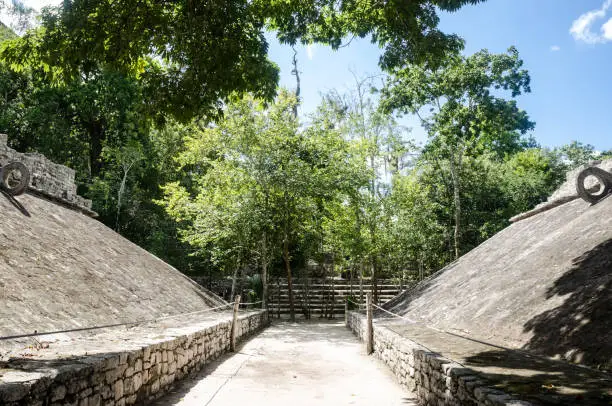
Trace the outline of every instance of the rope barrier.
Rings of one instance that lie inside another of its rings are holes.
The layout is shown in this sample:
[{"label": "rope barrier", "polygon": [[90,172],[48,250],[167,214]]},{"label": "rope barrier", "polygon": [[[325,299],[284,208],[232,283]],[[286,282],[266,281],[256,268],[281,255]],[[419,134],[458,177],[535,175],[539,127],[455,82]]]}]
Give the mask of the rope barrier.
[{"label": "rope barrier", "polygon": [[[412,324],[417,324],[425,328],[462,339],[474,342],[511,352],[521,355],[549,361],[552,359],[539,355],[522,350],[505,347],[485,341],[455,333],[447,330],[439,329],[430,325],[415,321],[404,316],[399,315],[372,303],[372,306],[388,314],[406,321]],[[427,347],[421,343],[413,340],[405,336],[400,332],[393,329],[391,325],[387,325],[386,327],[405,338],[416,343],[431,352],[438,352]],[[464,367],[467,367],[462,363],[453,359],[452,361]],[[348,299],[346,300],[360,306],[366,306]],[[574,365],[577,367],[588,369],[593,369],[582,365]],[[554,360],[558,363],[563,361]]]},{"label": "rope barrier", "polygon": [[53,331],[49,332],[40,332],[7,336],[0,336],[0,341],[23,338],[33,337],[56,334],[78,332],[95,330],[125,326],[132,326],[165,320],[171,318],[209,312],[233,305],[235,303],[233,302],[221,306],[197,311],[166,316],[160,318],[136,321],[132,322],[118,323],[98,326],[79,328]]},{"label": "rope barrier", "polygon": [[241,307],[243,305],[247,306],[248,305],[254,305],[264,303],[261,300],[260,301],[254,302],[245,302],[247,303],[240,302]]},{"label": "rope barrier", "polygon": [[400,318],[409,322],[409,323],[416,324],[417,322],[413,320],[403,316],[396,314],[385,309],[375,304],[372,304],[372,306],[389,314],[395,317],[396,317]]},{"label": "rope barrier", "polygon": [[[414,321],[407,318],[391,312],[378,306],[373,304],[373,306],[396,317],[409,321],[412,323],[421,325],[425,328],[466,340],[478,343],[514,353],[524,356],[540,359],[547,361],[552,361],[558,363],[563,363],[563,361],[550,359],[550,358],[519,349],[505,347],[496,344],[470,337],[469,337],[446,330],[442,330],[432,326]],[[390,325],[386,325],[387,328],[409,340],[414,342],[432,352],[437,352],[425,346],[423,343],[415,341],[403,335],[402,333],[395,330]],[[584,365],[572,364],[573,366],[591,370],[593,370],[593,368]],[[467,366],[456,360],[452,361],[464,367]]]}]

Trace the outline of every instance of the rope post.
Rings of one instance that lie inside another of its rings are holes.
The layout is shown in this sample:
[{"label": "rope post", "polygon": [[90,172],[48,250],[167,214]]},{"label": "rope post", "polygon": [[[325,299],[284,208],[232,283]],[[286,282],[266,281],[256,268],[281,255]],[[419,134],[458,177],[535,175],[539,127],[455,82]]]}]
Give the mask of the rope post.
[{"label": "rope post", "polygon": [[366,299],[366,318],[367,322],[366,327],[365,341],[366,349],[366,354],[369,355],[373,352],[373,336],[372,303],[372,291],[367,292]]},{"label": "rope post", "polygon": [[345,326],[349,327],[348,326],[349,324],[348,321],[349,303],[349,297],[347,296],[345,296],[345,307],[344,311],[345,319]]},{"label": "rope post", "polygon": [[233,316],[231,330],[231,351],[235,353],[236,347],[236,341],[238,318],[238,312],[241,298],[240,295],[235,296],[233,311]]}]

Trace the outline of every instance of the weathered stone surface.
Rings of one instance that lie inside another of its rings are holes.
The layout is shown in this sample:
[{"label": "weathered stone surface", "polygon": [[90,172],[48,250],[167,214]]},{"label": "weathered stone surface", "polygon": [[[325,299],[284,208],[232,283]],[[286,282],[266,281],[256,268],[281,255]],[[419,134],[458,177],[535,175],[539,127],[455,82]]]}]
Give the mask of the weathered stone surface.
[{"label": "weathered stone surface", "polygon": [[[29,213],[30,217],[22,215],[4,196],[0,195],[0,249],[3,259],[0,263],[0,303],[1,313],[0,336],[8,336],[34,332],[58,331],[159,318],[170,315],[200,311],[225,304],[220,299],[191,281],[177,270],[119,235],[96,220],[32,195],[24,194],[15,198]],[[32,343],[31,339],[0,342],[0,359],[13,347],[22,348]],[[40,336],[39,341],[53,341],[57,336]]]},{"label": "weathered stone surface", "polygon": [[[203,352],[214,352],[220,354],[228,347],[230,322],[216,320],[213,329],[208,325],[199,329],[198,325],[178,328],[176,332],[187,332],[176,337],[172,335],[172,330],[167,332],[170,337],[153,342],[145,347],[134,345],[132,350],[122,350],[103,356],[92,355],[89,359],[85,354],[85,361],[78,359],[64,361],[57,367],[63,370],[61,374],[51,368],[43,372],[12,372],[10,362],[4,366],[10,368],[0,376],[0,404],[10,406],[33,406],[49,404],[59,406],[77,405],[75,406],[130,405],[157,397],[160,393],[168,391],[175,381],[201,368],[207,359],[199,355],[195,349],[201,343]],[[242,341],[249,335],[265,327],[268,323],[267,311],[256,311],[240,316],[238,322],[244,325],[237,338]],[[102,335],[97,341],[86,341],[91,345],[103,345]],[[143,362],[142,357],[148,356],[149,362]],[[139,339],[139,333],[135,331],[133,337]],[[177,370],[177,362],[181,362],[183,366]]]},{"label": "weathered stone surface", "polygon": [[539,355],[558,358],[606,370],[612,369],[612,250],[612,197],[608,197],[593,206],[581,200],[575,200],[511,225],[469,252],[415,289],[397,297],[387,304],[388,310],[426,325],[506,348],[526,350]]},{"label": "weathered stone surface", "polygon": [[[375,349],[374,354],[389,366],[396,376],[399,382],[410,390],[416,393],[420,402],[425,405],[465,405],[488,406],[494,402],[520,402],[511,396],[493,388],[486,387],[484,381],[480,380],[474,371],[433,352],[413,341],[405,338],[384,326],[374,324]],[[350,312],[347,317],[348,327],[352,329],[358,337],[362,337],[365,326],[365,318],[356,312]],[[525,406],[529,406],[530,403],[525,402]]]},{"label": "weathered stone surface", "polygon": [[11,161],[23,162],[30,171],[30,179],[29,190],[34,191],[64,204],[89,215],[95,216],[96,214],[91,210],[92,202],[77,195],[77,187],[75,183],[75,171],[65,166],[57,164],[49,160],[43,155],[36,153],[20,153],[7,146],[7,135],[0,133],[0,164],[3,165]]}]

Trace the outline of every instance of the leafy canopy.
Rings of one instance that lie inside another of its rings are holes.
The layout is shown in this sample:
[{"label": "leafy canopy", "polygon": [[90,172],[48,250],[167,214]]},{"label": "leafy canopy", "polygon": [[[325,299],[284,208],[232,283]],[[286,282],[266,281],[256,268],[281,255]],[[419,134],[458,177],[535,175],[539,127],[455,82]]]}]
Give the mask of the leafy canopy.
[{"label": "leafy canopy", "polygon": [[[534,127],[534,123],[530,121],[525,111],[521,110],[513,98],[525,92],[530,92],[530,77],[527,71],[522,68],[523,63],[514,47],[510,47],[507,53],[499,54],[491,54],[486,49],[469,56],[452,55],[443,66],[434,69],[412,64],[396,70],[383,91],[382,108],[386,111],[396,110],[417,115],[433,140],[443,141],[452,145],[476,140],[491,147],[500,147],[506,143],[517,142],[516,138],[509,134],[517,131],[523,134]],[[512,99],[504,98],[505,93],[510,93]]]},{"label": "leafy canopy", "polygon": [[387,70],[402,65],[407,61],[437,65],[448,52],[454,52],[462,48],[462,40],[454,35],[447,35],[438,30],[438,10],[453,11],[466,4],[478,3],[483,0],[392,0],[385,2],[373,0],[204,0],[158,1],[108,0],[67,0],[55,8],[46,8],[41,15],[42,27],[28,32],[22,38],[4,44],[0,49],[0,57],[16,69],[32,66],[39,66],[55,81],[68,81],[77,76],[100,68],[116,70],[144,79],[151,90],[148,94],[157,108],[185,121],[200,114],[212,114],[221,112],[222,104],[232,92],[250,92],[259,98],[270,100],[275,96],[279,68],[267,58],[268,44],[264,34],[266,29],[276,30],[280,41],[290,44],[320,42],[339,48],[343,40],[350,36],[363,37],[371,35],[373,41],[386,49],[379,63]]}]

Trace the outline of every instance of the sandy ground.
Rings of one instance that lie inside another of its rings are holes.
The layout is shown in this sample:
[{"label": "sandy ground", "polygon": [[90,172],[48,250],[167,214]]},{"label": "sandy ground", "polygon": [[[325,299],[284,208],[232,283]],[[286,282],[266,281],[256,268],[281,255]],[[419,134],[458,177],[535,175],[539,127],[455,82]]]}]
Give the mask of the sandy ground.
[{"label": "sandy ground", "polygon": [[156,402],[155,406],[176,405],[220,406],[244,404],[273,406],[278,405],[300,406],[313,405],[417,405],[414,395],[403,391],[389,370],[377,359],[365,355],[363,346],[341,322],[322,322],[314,320],[300,323],[277,322],[247,342],[234,354],[228,354],[206,367],[197,375],[182,382],[170,393]]}]

